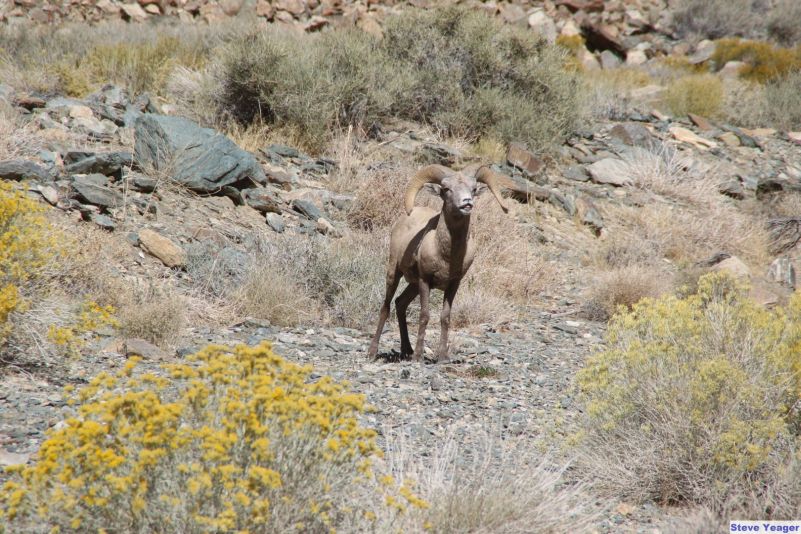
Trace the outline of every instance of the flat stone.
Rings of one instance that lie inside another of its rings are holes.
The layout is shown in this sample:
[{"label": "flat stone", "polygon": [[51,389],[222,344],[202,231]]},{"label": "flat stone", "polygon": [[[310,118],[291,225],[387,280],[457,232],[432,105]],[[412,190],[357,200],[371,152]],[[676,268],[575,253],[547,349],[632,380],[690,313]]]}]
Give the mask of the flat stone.
[{"label": "flat stone", "polygon": [[94,223],[101,228],[105,230],[112,231],[117,228],[116,222],[108,216],[103,214],[95,213],[90,215],[90,220]]},{"label": "flat stone", "polygon": [[572,165],[563,170],[563,176],[568,179],[580,182],[584,182],[589,181],[590,177],[587,171],[584,166],[578,165]]},{"label": "flat stone", "polygon": [[685,128],[677,126],[673,126],[668,129],[669,131],[674,138],[679,141],[688,143],[693,145],[700,149],[704,150],[718,146],[715,142],[704,138]]},{"label": "flat stone", "polygon": [[639,122],[628,122],[615,125],[610,131],[609,134],[612,138],[617,140],[628,146],[633,146],[648,147],[652,144],[653,138],[649,129]]},{"label": "flat stone", "polygon": [[604,158],[588,166],[587,169],[593,181],[597,183],[619,186],[629,185],[630,181],[626,176],[626,167],[624,162],[618,159],[612,158]]},{"label": "flat stone", "polygon": [[720,135],[717,138],[721,141],[728,146],[732,147],[736,147],[741,146],[740,140],[738,136],[731,132],[725,132]]},{"label": "flat stone", "polygon": [[291,207],[297,212],[303,215],[310,220],[315,222],[323,216],[322,212],[311,201],[303,199],[296,199],[291,201]]},{"label": "flat stone", "polygon": [[167,355],[162,349],[143,339],[134,338],[124,340],[123,347],[124,354],[126,357],[139,356],[147,360],[160,360],[165,359]]},{"label": "flat stone", "polygon": [[278,214],[282,213],[282,207],[284,203],[278,195],[270,189],[263,188],[242,189],[242,196],[246,204],[251,207],[262,213],[272,212]]},{"label": "flat stone", "polygon": [[111,208],[121,206],[123,202],[122,196],[117,192],[107,187],[95,184],[91,182],[75,180],[72,184],[72,188],[76,193],[79,199],[90,204],[106,208]]},{"label": "flat stone", "polygon": [[276,213],[266,213],[266,223],[271,229],[277,233],[283,233],[285,230],[285,224],[282,216]]},{"label": "flat stone", "polygon": [[186,266],[187,255],[183,248],[168,238],[163,236],[152,230],[148,229],[142,229],[138,234],[141,247],[144,251],[162,261],[165,266],[172,268],[180,268]]},{"label": "flat stone", "polygon": [[[112,152],[92,154],[93,153],[72,152],[68,153],[68,159],[72,161],[65,168],[65,172],[72,174],[101,173],[109,176],[113,175],[119,177],[123,168],[129,168],[133,166],[133,153],[125,151]],[[80,157],[83,153],[86,157]]]},{"label": "flat stone", "polygon": [[514,142],[510,143],[507,155],[507,162],[511,165],[523,171],[529,175],[535,175],[543,168],[544,163],[520,143]]},{"label": "flat stone", "polygon": [[709,120],[702,116],[691,113],[688,113],[688,117],[692,123],[702,131],[711,131],[715,129],[715,127]]},{"label": "flat stone", "polygon": [[20,159],[0,162],[0,179],[17,181],[26,180],[35,180],[43,182],[51,180],[48,170],[34,162]]}]

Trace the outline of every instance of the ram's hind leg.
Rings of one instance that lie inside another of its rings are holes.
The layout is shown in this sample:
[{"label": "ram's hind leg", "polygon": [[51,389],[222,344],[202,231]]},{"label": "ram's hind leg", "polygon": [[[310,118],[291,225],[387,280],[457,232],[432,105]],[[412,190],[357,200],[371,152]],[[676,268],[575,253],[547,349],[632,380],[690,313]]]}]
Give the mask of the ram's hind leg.
[{"label": "ram's hind leg", "polygon": [[393,274],[387,276],[386,285],[386,292],[384,301],[380,310],[378,325],[370,346],[368,352],[368,358],[372,360],[376,358],[378,350],[379,341],[386,321],[389,315],[390,308],[390,304],[400,281],[401,275],[400,271],[395,270]]},{"label": "ram's hind leg", "polygon": [[401,357],[405,358],[413,354],[412,347],[409,338],[407,322],[407,310],[409,305],[416,297],[418,293],[418,288],[417,284],[409,284],[395,301],[396,311],[398,318],[399,328],[401,340]]}]

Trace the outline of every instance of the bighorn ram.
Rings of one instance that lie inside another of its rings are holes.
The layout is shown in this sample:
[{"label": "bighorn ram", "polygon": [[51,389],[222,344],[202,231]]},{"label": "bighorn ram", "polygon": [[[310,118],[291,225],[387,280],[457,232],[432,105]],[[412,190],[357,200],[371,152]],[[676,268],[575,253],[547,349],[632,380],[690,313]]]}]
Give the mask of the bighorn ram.
[{"label": "bighorn ram", "polygon": [[[444,302],[441,317],[441,335],[436,358],[438,362],[448,361],[448,334],[452,303],[461,281],[474,259],[475,247],[470,235],[470,218],[477,189],[477,181],[487,185],[505,213],[509,211],[500,194],[500,187],[508,185],[510,180],[485,166],[473,166],[457,172],[440,165],[430,165],[418,171],[407,187],[405,194],[405,214],[393,226],[391,235],[385,299],[381,308],[377,329],[368,352],[368,357],[374,359],[377,355],[379,340],[389,314],[390,304],[402,275],[409,284],[395,301],[401,339],[401,357],[412,355],[419,361],[422,357],[425,331],[429,318],[429,295],[432,287],[444,291]],[[415,207],[414,202],[417,194],[427,182],[439,185],[443,205],[441,213],[426,207]],[[413,352],[409,339],[406,318],[407,307],[419,293],[421,308],[416,346]]]}]

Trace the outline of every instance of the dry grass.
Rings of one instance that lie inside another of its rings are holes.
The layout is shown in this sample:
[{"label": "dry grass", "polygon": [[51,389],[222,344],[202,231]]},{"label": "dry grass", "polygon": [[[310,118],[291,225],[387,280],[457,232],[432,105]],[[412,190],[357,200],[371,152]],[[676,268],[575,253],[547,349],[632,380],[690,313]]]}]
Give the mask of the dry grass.
[{"label": "dry grass", "polygon": [[684,37],[715,39],[733,35],[748,35],[757,25],[753,11],[754,0],[681,0],[672,14],[673,24],[677,32]]},{"label": "dry grass", "polygon": [[681,116],[692,113],[711,118],[715,118],[719,116],[724,99],[724,87],[720,78],[712,74],[692,74],[678,79],[669,85],[664,96],[665,103],[674,115]]},{"label": "dry grass", "polygon": [[451,432],[430,456],[415,454],[401,437],[391,433],[386,452],[387,467],[397,478],[413,482],[416,492],[430,504],[429,508],[413,512],[413,519],[421,524],[430,525],[430,531],[441,533],[487,533],[494,532],[517,533],[531,532],[535,524],[537,532],[549,533],[590,531],[597,514],[586,494],[584,485],[568,482],[561,467],[548,457],[537,457],[527,441],[522,439],[494,439],[488,434],[474,436],[475,445],[471,451],[462,446]]},{"label": "dry grass", "polygon": [[186,306],[181,297],[169,286],[162,288],[151,286],[139,291],[134,301],[126,305],[119,310],[119,317],[121,324],[121,331],[125,336],[133,338],[141,338],[162,347],[171,347],[177,342],[186,323]]},{"label": "dry grass", "polygon": [[43,148],[43,142],[41,136],[37,135],[36,129],[34,125],[26,121],[8,104],[4,100],[0,100],[0,161],[35,155]]},{"label": "dry grass", "polygon": [[767,29],[769,36],[784,46],[790,46],[801,44],[801,11],[801,3],[794,0],[779,0],[775,7],[771,11],[767,20]]},{"label": "dry grass", "polygon": [[280,326],[293,326],[303,323],[311,323],[319,316],[318,303],[304,292],[304,288],[289,274],[265,258],[265,264],[253,267],[246,275],[242,285],[237,288],[233,297],[241,313],[258,319],[263,319]]},{"label": "dry grass", "polygon": [[583,315],[592,320],[606,321],[616,313],[620,307],[628,309],[644,298],[655,298],[673,290],[670,273],[666,269],[650,266],[629,265],[595,275],[592,286],[589,288],[583,308]]}]

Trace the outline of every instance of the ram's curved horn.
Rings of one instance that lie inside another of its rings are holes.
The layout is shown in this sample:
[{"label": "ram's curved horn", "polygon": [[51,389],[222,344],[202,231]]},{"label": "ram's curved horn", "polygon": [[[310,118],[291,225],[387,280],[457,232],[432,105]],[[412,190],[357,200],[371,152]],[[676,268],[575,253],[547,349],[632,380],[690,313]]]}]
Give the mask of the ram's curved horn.
[{"label": "ram's curved horn", "polygon": [[511,181],[505,176],[494,171],[489,167],[487,165],[479,167],[475,174],[475,178],[477,182],[482,182],[486,184],[505,213],[509,212],[509,209],[501,196],[500,187],[509,187]]},{"label": "ram's curved horn", "polygon": [[411,180],[407,186],[404,198],[404,204],[407,214],[411,213],[414,206],[415,199],[418,192],[425,184],[430,183],[440,184],[443,178],[453,173],[453,171],[441,165],[429,165],[419,170]]}]

